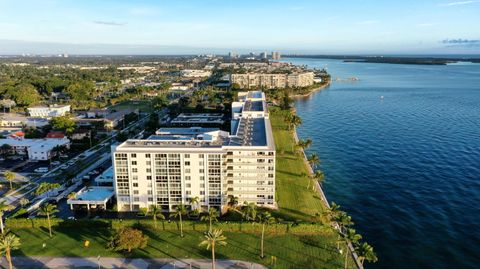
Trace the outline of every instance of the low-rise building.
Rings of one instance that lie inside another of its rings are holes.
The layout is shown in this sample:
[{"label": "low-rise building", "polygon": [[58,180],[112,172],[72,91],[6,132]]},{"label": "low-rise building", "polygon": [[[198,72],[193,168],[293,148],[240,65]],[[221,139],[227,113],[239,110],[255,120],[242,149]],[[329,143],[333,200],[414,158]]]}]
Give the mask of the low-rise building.
[{"label": "low-rise building", "polygon": [[212,75],[212,73],[210,70],[194,69],[185,69],[180,72],[181,76],[185,77],[196,78],[208,77]]},{"label": "low-rise building", "polygon": [[56,153],[53,149],[58,146],[63,146],[70,147],[70,140],[65,137],[61,138],[30,139],[28,139],[21,137],[16,136],[14,137],[9,137],[5,139],[0,139],[0,145],[7,144],[11,146],[11,151],[16,154],[28,156],[28,159],[33,161],[48,160],[53,157],[54,157]]},{"label": "low-rise building", "polygon": [[224,116],[222,113],[182,113],[172,120],[171,119],[170,125],[175,126],[215,126],[219,127],[225,123]]},{"label": "low-rise building", "polygon": [[49,118],[63,116],[68,113],[70,112],[70,105],[52,105],[48,106],[36,106],[27,108],[28,112],[29,115],[33,117],[45,118]]},{"label": "low-rise building", "polygon": [[42,118],[38,118],[28,117],[21,114],[9,113],[1,115],[0,116],[0,126],[1,128],[10,129],[20,129],[24,127],[28,127],[37,128],[43,127],[49,125],[49,123],[47,119]]}]

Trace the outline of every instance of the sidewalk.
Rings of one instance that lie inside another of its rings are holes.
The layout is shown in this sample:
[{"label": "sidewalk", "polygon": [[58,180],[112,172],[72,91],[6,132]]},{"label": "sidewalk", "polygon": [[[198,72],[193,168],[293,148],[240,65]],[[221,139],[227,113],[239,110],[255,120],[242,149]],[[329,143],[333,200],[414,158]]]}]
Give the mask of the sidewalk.
[{"label": "sidewalk", "polygon": [[[106,258],[88,257],[84,258],[70,257],[13,257],[13,263],[14,267],[19,269],[24,268],[50,268],[55,269],[78,268],[86,269],[89,268],[114,268],[137,269],[151,269],[156,268],[167,269],[174,268],[211,269],[211,261],[202,259],[183,259],[179,260],[167,259],[148,259]],[[244,261],[232,260],[217,260],[216,264],[216,268],[221,269],[267,269],[264,266],[257,264]],[[8,268],[6,260],[3,256],[0,261],[1,268]]]}]

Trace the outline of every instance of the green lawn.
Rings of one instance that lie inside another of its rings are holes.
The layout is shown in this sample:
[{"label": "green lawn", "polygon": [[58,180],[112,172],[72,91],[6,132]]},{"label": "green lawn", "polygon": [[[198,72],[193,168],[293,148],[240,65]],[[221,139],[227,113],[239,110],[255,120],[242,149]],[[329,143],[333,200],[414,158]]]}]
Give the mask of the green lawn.
[{"label": "green lawn", "polygon": [[[311,235],[302,235],[286,233],[273,235],[272,233],[266,234],[265,251],[266,258],[260,260],[259,253],[260,240],[259,234],[234,232],[225,232],[227,239],[228,246],[217,248],[217,257],[221,259],[236,259],[250,261],[262,264],[270,268],[342,268],[343,259],[339,256],[334,243],[336,238],[335,234]],[[105,248],[112,230],[107,228],[76,228],[59,226],[55,228],[54,238],[48,238],[48,232],[45,228],[23,229],[14,229],[14,233],[20,237],[22,245],[20,250],[15,251],[13,255],[40,256],[86,256],[95,257],[99,255],[103,257],[123,257],[122,253],[110,251]],[[181,238],[178,230],[163,230],[160,224],[158,229],[142,227],[143,232],[150,237],[147,248],[140,250],[135,250],[127,257],[183,258],[196,258],[209,259],[211,253],[198,245],[203,238],[203,231],[185,230],[185,237]],[[275,267],[270,264],[272,255],[277,257],[277,263]],[[83,245],[85,240],[90,240],[90,245],[87,249]],[[45,243],[46,247],[41,246]]]},{"label": "green lawn", "polygon": [[150,101],[146,100],[134,100],[130,101],[126,101],[118,103],[108,108],[113,109],[118,109],[116,110],[123,109],[138,109],[142,111],[143,112],[147,112],[149,113],[153,111]]},{"label": "green lawn", "polygon": [[284,122],[285,111],[280,111],[272,110],[270,116],[276,147],[277,156],[276,161],[276,189],[277,201],[280,210],[278,215],[285,219],[310,221],[315,219],[316,212],[320,214],[326,209],[319,195],[308,187],[308,172],[307,167],[303,159],[303,155],[294,149],[295,142],[293,132],[287,129],[287,125]]}]

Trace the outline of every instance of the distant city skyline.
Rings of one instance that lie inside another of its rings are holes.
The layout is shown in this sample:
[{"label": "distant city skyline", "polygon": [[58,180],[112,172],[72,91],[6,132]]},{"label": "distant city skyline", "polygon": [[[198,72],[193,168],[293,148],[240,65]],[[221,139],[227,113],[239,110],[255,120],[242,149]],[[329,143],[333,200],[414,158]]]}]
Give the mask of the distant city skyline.
[{"label": "distant city skyline", "polygon": [[295,1],[221,1],[217,0],[197,1],[190,0],[162,2],[152,1],[60,1],[50,0],[44,1],[2,0],[0,4],[0,55],[13,54],[192,54],[208,53],[227,54],[230,50],[238,53],[279,51],[283,54],[295,53],[300,54],[480,54],[480,1],[431,0],[425,1],[376,1],[370,0],[359,2],[351,0],[338,2],[301,0]]}]

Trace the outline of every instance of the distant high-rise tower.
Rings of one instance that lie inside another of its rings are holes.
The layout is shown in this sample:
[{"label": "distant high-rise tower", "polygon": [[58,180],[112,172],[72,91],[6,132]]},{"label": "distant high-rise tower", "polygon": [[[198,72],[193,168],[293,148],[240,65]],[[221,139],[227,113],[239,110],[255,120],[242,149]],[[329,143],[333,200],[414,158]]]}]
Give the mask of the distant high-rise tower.
[{"label": "distant high-rise tower", "polygon": [[263,52],[260,54],[260,58],[263,59],[267,59],[267,52]]},{"label": "distant high-rise tower", "polygon": [[275,60],[280,60],[281,56],[280,52],[276,51],[272,52],[272,59]]},{"label": "distant high-rise tower", "polygon": [[229,52],[228,57],[229,55],[229,58],[233,59],[238,58],[238,54],[234,52]]}]

